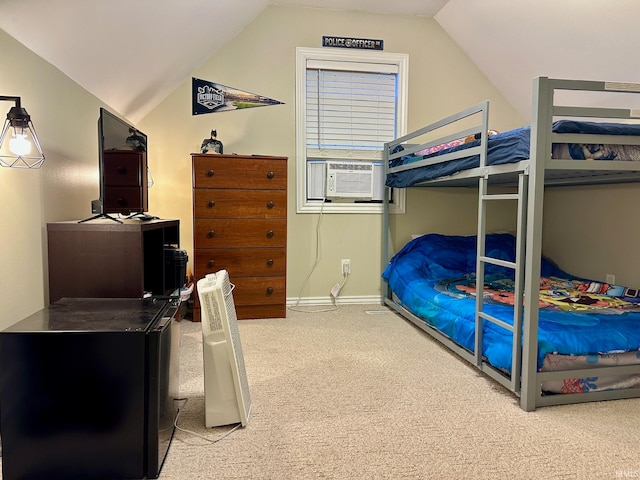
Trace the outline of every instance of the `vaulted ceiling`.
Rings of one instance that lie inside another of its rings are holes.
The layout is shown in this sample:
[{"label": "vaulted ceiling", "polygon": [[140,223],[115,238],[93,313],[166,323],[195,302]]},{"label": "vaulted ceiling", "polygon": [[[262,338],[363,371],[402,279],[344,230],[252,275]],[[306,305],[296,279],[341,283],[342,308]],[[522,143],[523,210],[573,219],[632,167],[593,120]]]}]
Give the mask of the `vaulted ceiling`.
[{"label": "vaulted ceiling", "polygon": [[58,68],[71,78],[134,122],[140,119],[160,102],[214,52],[235,36],[270,4],[414,15],[432,16],[461,47],[489,79],[526,118],[529,114],[532,78],[539,75],[555,77],[640,82],[640,56],[637,52],[640,36],[637,22],[640,17],[640,2],[636,0],[534,0],[293,0],[120,0],[98,1],[76,0],[0,0],[0,28]]}]

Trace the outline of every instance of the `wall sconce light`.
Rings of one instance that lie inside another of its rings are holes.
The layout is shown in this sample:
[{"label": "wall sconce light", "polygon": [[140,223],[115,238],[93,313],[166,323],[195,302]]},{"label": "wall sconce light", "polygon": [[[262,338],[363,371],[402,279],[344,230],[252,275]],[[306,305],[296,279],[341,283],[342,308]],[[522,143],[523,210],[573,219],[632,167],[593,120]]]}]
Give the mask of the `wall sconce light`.
[{"label": "wall sconce light", "polygon": [[11,108],[7,114],[6,120],[0,136],[0,166],[4,167],[23,168],[39,168],[45,160],[42,150],[30,117],[24,108],[21,107],[20,97],[10,96],[0,96],[0,101],[13,101],[16,105]]}]

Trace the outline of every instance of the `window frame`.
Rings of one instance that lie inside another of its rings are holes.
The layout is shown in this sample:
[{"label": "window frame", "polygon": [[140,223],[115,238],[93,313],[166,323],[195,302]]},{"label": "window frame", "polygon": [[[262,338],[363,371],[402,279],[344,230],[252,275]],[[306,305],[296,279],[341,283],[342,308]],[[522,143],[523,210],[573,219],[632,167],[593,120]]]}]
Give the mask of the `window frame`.
[{"label": "window frame", "polygon": [[[363,214],[382,213],[383,207],[382,202],[323,202],[319,200],[307,200],[307,159],[306,136],[306,76],[308,60],[333,62],[379,64],[396,65],[398,69],[398,79],[396,125],[397,137],[405,135],[407,122],[408,72],[408,54],[332,49],[311,48],[297,47],[296,52],[296,194],[297,213],[358,213]],[[405,189],[394,189],[389,211],[393,213],[405,213]]]}]

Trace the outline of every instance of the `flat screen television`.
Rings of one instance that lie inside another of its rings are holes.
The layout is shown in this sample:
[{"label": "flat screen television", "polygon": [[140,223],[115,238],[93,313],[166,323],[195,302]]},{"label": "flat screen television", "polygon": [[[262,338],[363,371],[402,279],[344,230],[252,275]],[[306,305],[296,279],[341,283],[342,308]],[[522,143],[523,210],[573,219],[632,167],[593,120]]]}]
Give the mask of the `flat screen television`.
[{"label": "flat screen television", "polygon": [[148,140],[146,135],[134,126],[101,106],[99,113],[98,125],[99,169],[99,177],[100,197],[92,202],[92,213],[98,214],[88,220],[100,217],[107,217],[115,219],[108,214],[122,214],[130,217],[137,216],[148,217],[148,183],[147,152]]}]

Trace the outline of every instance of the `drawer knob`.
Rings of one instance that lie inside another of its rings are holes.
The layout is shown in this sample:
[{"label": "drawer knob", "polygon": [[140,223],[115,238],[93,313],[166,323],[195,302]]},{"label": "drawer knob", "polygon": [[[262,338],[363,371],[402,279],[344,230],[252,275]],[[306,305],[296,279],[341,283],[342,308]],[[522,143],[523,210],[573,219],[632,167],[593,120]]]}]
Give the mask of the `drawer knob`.
[{"label": "drawer knob", "polygon": [[273,259],[269,258],[268,260],[267,258],[266,264],[268,267],[272,267],[274,263]]},{"label": "drawer knob", "polygon": [[209,260],[207,264],[209,268],[213,268],[215,265],[215,260]]},{"label": "drawer knob", "polygon": [[208,170],[207,170],[206,174],[209,178],[210,177],[214,176],[214,170],[212,169]]},{"label": "drawer knob", "polygon": [[213,200],[209,200],[207,204],[209,208],[211,208],[215,206],[215,201]]},{"label": "drawer knob", "polygon": [[269,230],[266,235],[269,238],[273,238],[274,234],[274,231],[273,230]]},{"label": "drawer knob", "polygon": [[211,238],[215,237],[215,230],[210,230],[207,235],[208,235],[209,238]]},{"label": "drawer knob", "polygon": [[275,205],[273,201],[268,201],[266,205],[268,209],[272,209],[274,206]]},{"label": "drawer knob", "polygon": [[273,171],[269,171],[266,176],[267,176],[268,179],[273,179],[275,177],[275,173]]},{"label": "drawer knob", "polygon": [[266,290],[266,294],[269,296],[271,296],[272,295],[274,291],[272,287],[268,287]]},{"label": "drawer knob", "polygon": [[127,206],[128,201],[124,198],[118,198],[117,203],[120,206]]},{"label": "drawer knob", "polygon": [[123,166],[119,166],[117,169],[117,172],[120,174],[127,174],[127,168]]}]

